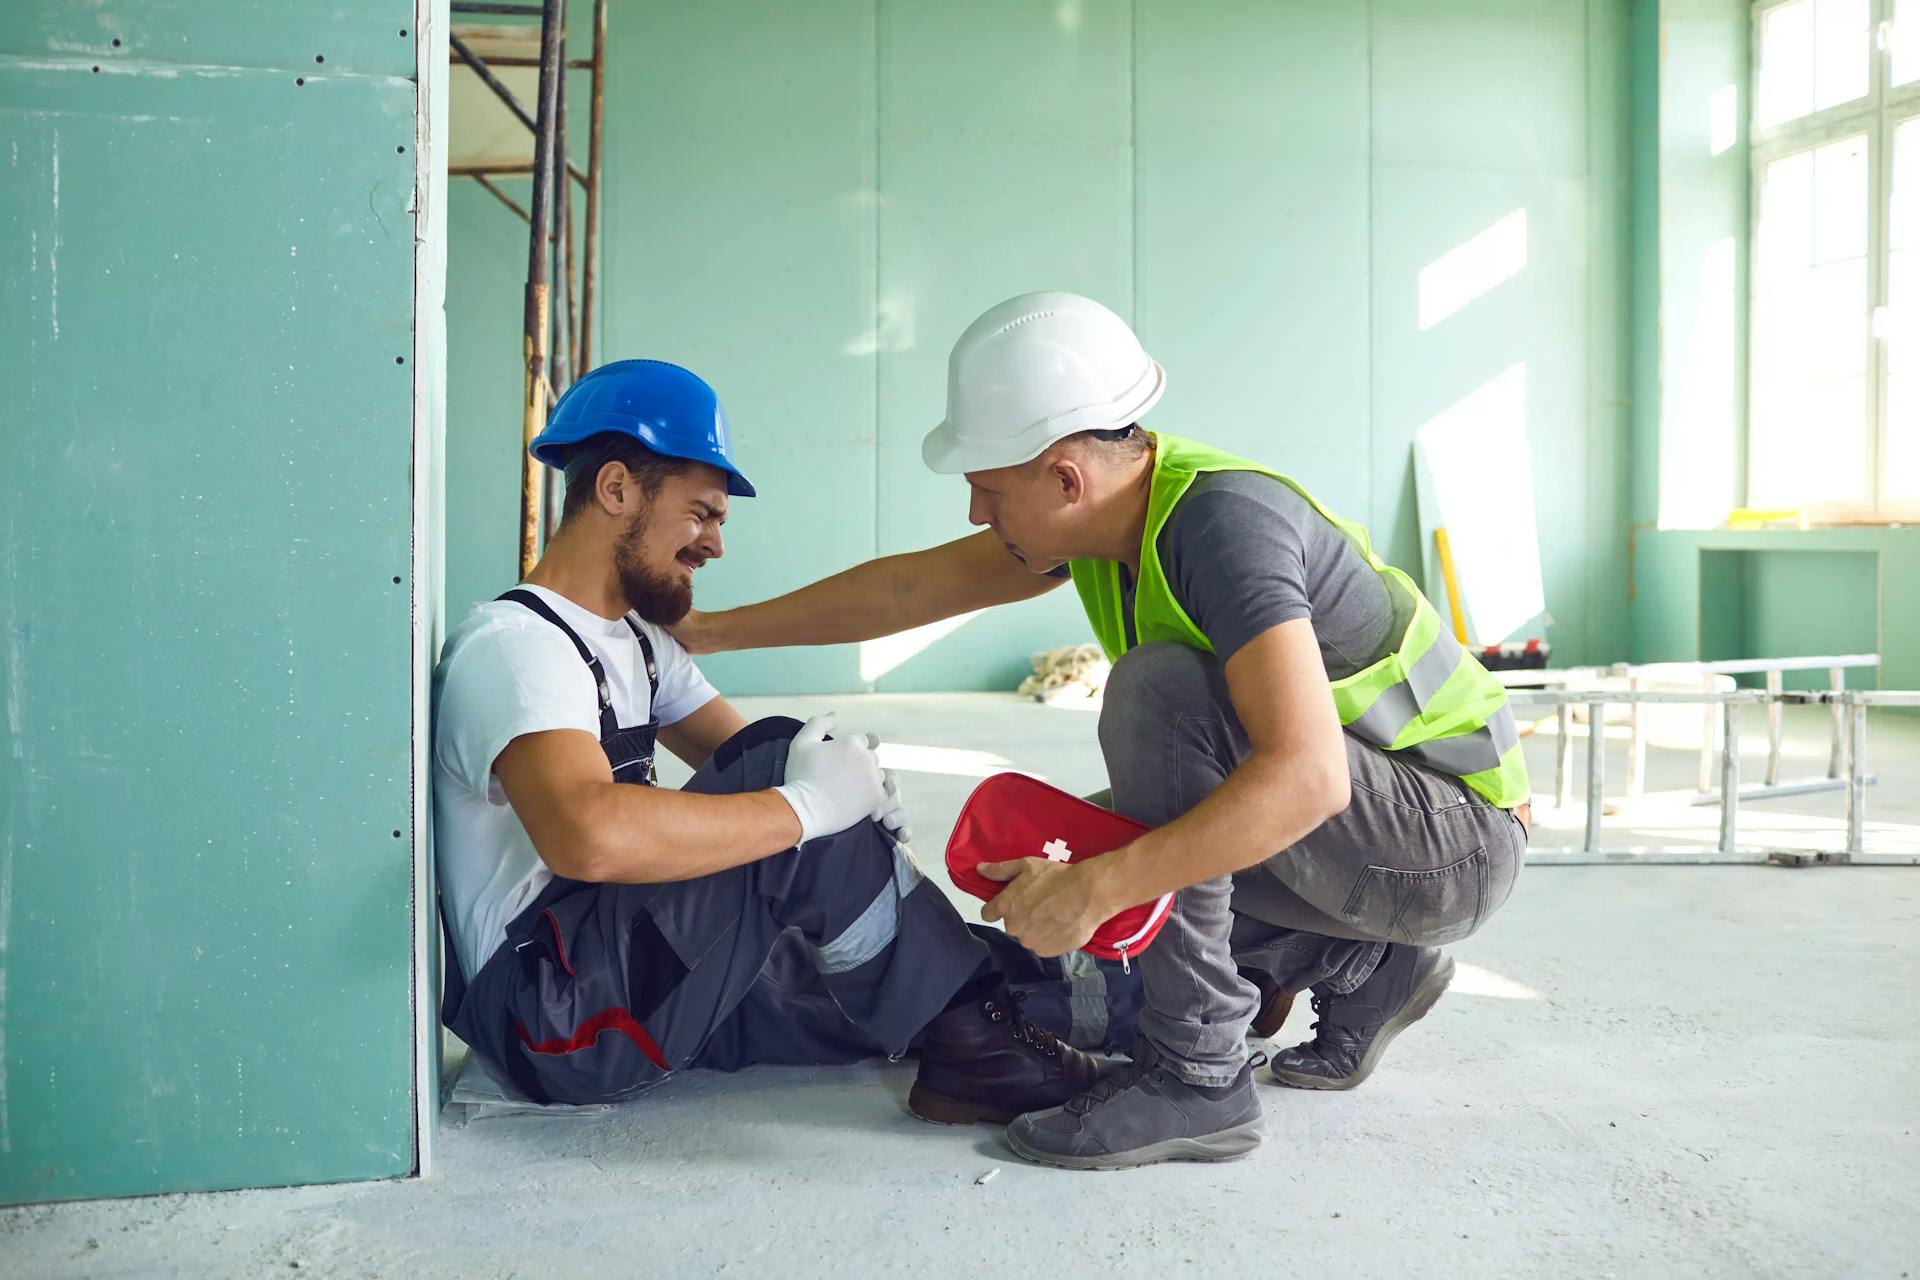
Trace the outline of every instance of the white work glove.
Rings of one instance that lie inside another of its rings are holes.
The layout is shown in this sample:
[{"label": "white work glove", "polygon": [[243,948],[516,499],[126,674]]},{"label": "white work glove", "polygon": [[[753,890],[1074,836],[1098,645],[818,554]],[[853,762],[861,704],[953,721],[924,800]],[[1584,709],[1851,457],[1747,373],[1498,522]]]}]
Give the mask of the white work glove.
[{"label": "white work glove", "polygon": [[[899,793],[897,778],[893,770],[882,770],[885,797],[871,817],[886,828],[894,842],[898,844],[908,844],[911,837],[905,805]],[[874,735],[866,735],[877,749],[878,743]]]},{"label": "white work glove", "polygon": [[827,741],[838,720],[832,712],[810,718],[792,740],[787,759],[785,781],[774,788],[788,803],[803,828],[800,843],[838,832],[880,813],[888,802],[885,780],[879,767],[870,735],[854,734]]}]

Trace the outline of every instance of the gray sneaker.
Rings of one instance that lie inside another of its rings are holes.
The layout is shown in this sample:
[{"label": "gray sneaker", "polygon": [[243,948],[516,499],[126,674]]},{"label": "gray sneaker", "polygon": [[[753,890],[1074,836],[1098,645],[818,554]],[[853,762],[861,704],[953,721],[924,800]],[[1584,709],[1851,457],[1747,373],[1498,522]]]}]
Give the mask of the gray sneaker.
[{"label": "gray sneaker", "polygon": [[1270,1070],[1276,1082],[1300,1089],[1345,1090],[1357,1086],[1371,1074],[1388,1045],[1404,1029],[1427,1014],[1449,985],[1455,970],[1454,962],[1437,949],[1390,943],[1373,973],[1351,993],[1340,997],[1315,990],[1312,999],[1317,1016],[1314,1040],[1275,1053]]},{"label": "gray sneaker", "polygon": [[1013,1151],[1030,1161],[1062,1168],[1106,1170],[1134,1167],[1166,1161],[1226,1161],[1246,1156],[1262,1139],[1261,1108],[1251,1079],[1256,1060],[1245,1065],[1233,1083],[1222,1090],[1203,1090],[1182,1081],[1167,1067],[1136,1062],[1117,1069],[1087,1091],[1059,1107],[1017,1117],[1006,1132]]}]

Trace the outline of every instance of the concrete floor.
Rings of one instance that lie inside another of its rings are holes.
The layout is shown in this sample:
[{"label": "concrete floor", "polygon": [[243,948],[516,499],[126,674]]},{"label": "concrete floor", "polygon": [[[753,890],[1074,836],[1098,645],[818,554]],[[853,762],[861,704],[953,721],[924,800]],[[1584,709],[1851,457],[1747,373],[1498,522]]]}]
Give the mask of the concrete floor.
[{"label": "concrete floor", "polygon": [[[595,1114],[506,1116],[442,1125],[435,1176],[426,1180],[0,1210],[0,1276],[519,1275],[1046,1275],[1050,1280],[1306,1269],[1338,1275],[1920,1275],[1920,869],[1534,867],[1505,910],[1456,950],[1456,987],[1361,1091],[1323,1095],[1264,1088],[1270,1138],[1250,1160],[1223,1166],[1176,1165],[1102,1176],[1023,1166],[990,1130],[932,1129],[904,1113],[911,1064],[686,1076],[639,1103]],[[913,806],[921,862],[931,865],[974,778],[1012,764],[1078,790],[1101,785],[1091,715],[990,696],[839,698],[847,723],[881,733]],[[1920,810],[1920,719],[1875,720],[1873,813],[1886,839],[1912,839]],[[1631,805],[1614,818],[1628,844],[1655,838],[1679,819]],[[1768,803],[1786,829],[1827,823],[1833,796]],[[1693,773],[1684,752],[1655,751],[1649,787],[1682,791]],[[1793,768],[1814,767],[1825,732],[1817,718],[1790,723]],[[807,713],[828,699],[752,699],[742,708]],[[1551,738],[1530,739],[1539,788],[1550,789]],[[1579,827],[1578,813],[1545,814],[1541,839]],[[1304,1033],[1311,1014],[1303,1001],[1282,1040]]]}]

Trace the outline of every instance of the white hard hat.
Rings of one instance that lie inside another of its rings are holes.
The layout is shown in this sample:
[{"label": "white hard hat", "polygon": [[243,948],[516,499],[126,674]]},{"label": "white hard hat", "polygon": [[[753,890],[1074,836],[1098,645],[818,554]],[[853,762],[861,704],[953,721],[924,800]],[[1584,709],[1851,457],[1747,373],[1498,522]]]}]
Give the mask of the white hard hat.
[{"label": "white hard hat", "polygon": [[1013,466],[1033,459],[1058,440],[1083,431],[1118,429],[1132,424],[1158,401],[1165,388],[1165,370],[1149,357],[1127,324],[1111,310],[1085,297],[1061,292],[1036,292],[1010,299],[986,311],[962,335],[950,353],[947,416],[923,441],[923,459],[935,473],[952,474]]}]

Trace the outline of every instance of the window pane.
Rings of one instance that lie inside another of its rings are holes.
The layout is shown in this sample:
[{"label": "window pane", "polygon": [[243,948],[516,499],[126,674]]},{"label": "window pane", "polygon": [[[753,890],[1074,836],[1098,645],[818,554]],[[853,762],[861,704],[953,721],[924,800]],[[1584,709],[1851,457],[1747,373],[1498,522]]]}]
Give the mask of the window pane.
[{"label": "window pane", "polygon": [[1869,305],[1867,138],[1862,133],[1768,163],[1760,195],[1762,213],[1753,271],[1754,317],[1750,348],[1753,365],[1749,500],[1757,505],[1867,500]]},{"label": "window pane", "polygon": [[1764,13],[1762,21],[1760,90],[1758,94],[1759,122],[1762,126],[1778,124],[1807,114],[1812,110],[1814,81],[1813,0],[1795,0]]},{"label": "window pane", "polygon": [[1920,0],[1898,0],[1894,10],[1891,50],[1891,84],[1897,87],[1920,78]]},{"label": "window pane", "polygon": [[1920,247],[1920,117],[1913,117],[1897,124],[1894,129],[1888,240],[1892,248]]},{"label": "window pane", "polygon": [[1897,373],[1889,377],[1887,387],[1888,429],[1885,468],[1886,494],[1889,500],[1900,502],[1920,502],[1920,376],[1909,373]]},{"label": "window pane", "polygon": [[1813,153],[1813,262],[1820,263],[1865,256],[1867,248],[1868,218],[1868,148],[1866,135],[1861,134],[1821,147]]},{"label": "window pane", "polygon": [[1767,166],[1762,193],[1762,215],[1760,227],[1760,255],[1770,265],[1792,264],[1803,268],[1812,264],[1813,151],[1803,151],[1772,162]]},{"label": "window pane", "polygon": [[1858,502],[1866,500],[1865,378],[1787,384],[1767,396],[1755,415],[1749,504],[1757,506],[1786,506],[1827,502]]},{"label": "window pane", "polygon": [[1865,258],[1817,265],[1809,271],[1803,316],[1804,334],[1800,355],[1806,376],[1821,379],[1865,374],[1869,343],[1868,272]]},{"label": "window pane", "polygon": [[1920,501],[1920,116],[1897,124],[1893,137],[1893,153],[1885,362],[1887,372],[1884,465],[1886,494],[1892,500]]},{"label": "window pane", "polygon": [[1870,48],[1869,0],[1818,0],[1814,39],[1814,81],[1813,108],[1820,110],[1865,96],[1869,88]]}]

